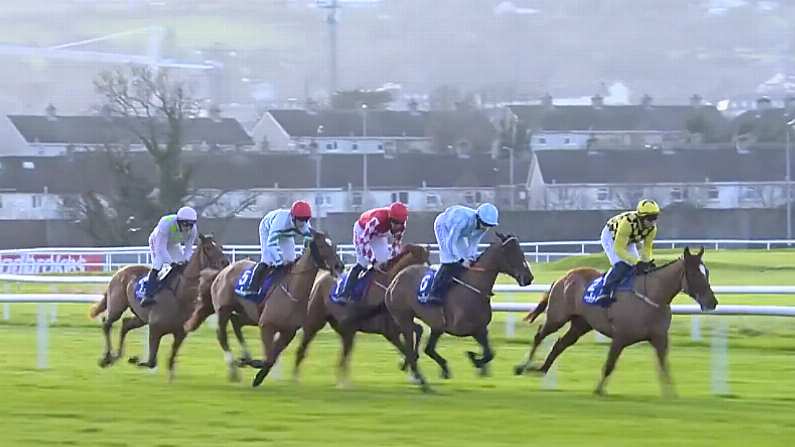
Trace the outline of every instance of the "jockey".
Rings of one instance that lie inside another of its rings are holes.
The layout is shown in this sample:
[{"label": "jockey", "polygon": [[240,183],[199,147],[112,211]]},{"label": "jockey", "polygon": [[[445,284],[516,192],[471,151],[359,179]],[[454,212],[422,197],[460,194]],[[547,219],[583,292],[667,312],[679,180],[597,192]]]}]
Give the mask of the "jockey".
[{"label": "jockey", "polygon": [[274,269],[288,265],[294,262],[296,257],[294,236],[299,235],[307,237],[311,236],[311,228],[309,221],[313,215],[309,202],[299,200],[293,203],[290,209],[279,209],[271,211],[264,216],[259,225],[259,233],[261,249],[261,258],[254,268],[253,277],[246,292],[253,293],[257,292],[268,268]]},{"label": "jockey", "polygon": [[490,227],[498,226],[499,214],[497,209],[492,203],[484,203],[476,209],[460,206],[451,206],[436,218],[434,225],[434,231],[439,247],[440,267],[434,279],[429,296],[430,301],[440,302],[442,298],[440,294],[447,289],[455,274],[463,268],[468,268],[476,261],[478,254],[478,245]]},{"label": "jockey", "polygon": [[652,259],[653,243],[657,232],[656,221],[660,213],[660,207],[655,201],[643,199],[639,202],[635,211],[624,212],[608,220],[601,234],[601,242],[612,266],[604,282],[603,291],[601,297],[611,297],[615,288],[629,271],[635,266],[641,271],[654,267],[654,263]]},{"label": "jockey", "polygon": [[145,307],[156,303],[153,292],[157,286],[159,273],[164,264],[185,264],[193,254],[193,249],[198,233],[196,225],[197,219],[197,213],[193,208],[185,206],[179,209],[176,214],[167,215],[161,218],[149,237],[150,255],[153,263],[147,279],[147,291],[140,304]]},{"label": "jockey", "polygon": [[[361,272],[367,269],[372,262],[376,268],[381,267],[393,257],[401,252],[401,242],[406,226],[408,211],[406,205],[400,202],[394,202],[389,207],[377,208],[364,212],[353,226],[353,241],[357,258],[357,262],[351,270],[340,298],[349,298]],[[389,235],[393,236],[391,247],[388,242]]]}]

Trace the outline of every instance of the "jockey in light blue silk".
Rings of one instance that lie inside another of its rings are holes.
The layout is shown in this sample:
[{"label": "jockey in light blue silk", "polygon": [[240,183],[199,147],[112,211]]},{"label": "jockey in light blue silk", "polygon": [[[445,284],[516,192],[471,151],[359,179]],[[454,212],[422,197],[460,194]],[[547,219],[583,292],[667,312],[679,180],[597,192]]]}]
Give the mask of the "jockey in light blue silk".
[{"label": "jockey in light blue silk", "polygon": [[452,206],[448,208],[435,219],[434,226],[435,234],[439,248],[441,266],[434,279],[428,299],[435,302],[441,302],[441,293],[446,290],[455,275],[463,268],[468,268],[474,263],[478,256],[478,246],[488,230],[499,224],[499,213],[496,207],[490,203],[484,203],[476,209],[462,206]]}]

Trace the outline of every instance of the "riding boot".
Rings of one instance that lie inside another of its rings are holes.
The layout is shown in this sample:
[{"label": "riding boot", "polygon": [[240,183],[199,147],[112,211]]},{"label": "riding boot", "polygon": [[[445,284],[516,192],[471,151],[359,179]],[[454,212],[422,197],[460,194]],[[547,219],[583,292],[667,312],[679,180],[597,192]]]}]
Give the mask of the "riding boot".
[{"label": "riding boot", "polygon": [[156,301],[154,298],[154,292],[158,286],[158,280],[159,270],[152,268],[148,275],[146,287],[146,292],[141,302],[141,306],[144,307],[150,306],[156,303]]},{"label": "riding boot", "polygon": [[447,263],[441,265],[434,278],[428,298],[430,302],[442,303],[443,295],[445,293],[453,279],[454,274],[456,270],[456,266],[461,265],[458,263]]},{"label": "riding boot", "polygon": [[599,298],[601,299],[606,297],[613,298],[616,288],[627,274],[632,270],[632,266],[624,262],[617,262],[609,271],[605,279],[602,292]]},{"label": "riding boot", "polygon": [[352,268],[348,275],[345,286],[340,298],[344,298],[349,302],[354,287],[358,281],[360,273],[364,271],[364,267],[363,267],[357,263]]},{"label": "riding boot", "polygon": [[255,265],[252,275],[252,279],[249,284],[248,288],[246,289],[246,293],[257,293],[262,285],[266,271],[268,270],[268,265],[262,262],[260,262]]}]

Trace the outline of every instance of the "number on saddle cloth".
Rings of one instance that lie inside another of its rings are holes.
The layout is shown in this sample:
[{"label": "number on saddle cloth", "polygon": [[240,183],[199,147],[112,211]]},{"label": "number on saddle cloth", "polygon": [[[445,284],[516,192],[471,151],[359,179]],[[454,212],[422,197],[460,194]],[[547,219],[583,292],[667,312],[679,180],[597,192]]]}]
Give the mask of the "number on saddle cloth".
[{"label": "number on saddle cloth", "polygon": [[[374,270],[370,268],[356,283],[351,293],[350,302],[358,302],[368,294]],[[346,284],[349,279],[350,273],[350,269],[342,274],[336,283],[335,287],[331,289],[329,297],[332,302],[339,304],[347,304],[347,300],[341,296],[345,289]]]},{"label": "number on saddle cloth", "polygon": [[[141,302],[151,287],[148,280],[148,272],[137,279],[135,289],[135,297],[137,301]],[[167,282],[169,275],[176,269],[172,269],[170,265],[166,264],[161,269],[158,274],[158,281],[151,293],[153,296],[163,289]]]},{"label": "number on saddle cloth", "polygon": [[258,290],[254,292],[249,292],[251,283],[253,279],[254,266],[242,271],[239,277],[234,290],[237,295],[245,299],[259,304],[263,302],[268,295],[271,288],[281,277],[284,269],[280,268],[269,272],[262,282],[262,284]]},{"label": "number on saddle cloth", "polygon": [[[583,296],[583,303],[591,305],[598,305],[602,307],[609,307],[612,302],[607,296],[603,295],[605,277],[606,279],[608,272],[592,281],[586,289]],[[635,277],[637,273],[635,269],[633,269],[626,274],[615,288],[615,292],[632,290]]]},{"label": "number on saddle cloth", "polygon": [[[422,278],[418,286],[417,291],[417,298],[419,303],[424,304],[432,304],[429,298],[432,286],[437,272],[433,268],[428,268]],[[445,289],[444,293],[446,293]]]}]

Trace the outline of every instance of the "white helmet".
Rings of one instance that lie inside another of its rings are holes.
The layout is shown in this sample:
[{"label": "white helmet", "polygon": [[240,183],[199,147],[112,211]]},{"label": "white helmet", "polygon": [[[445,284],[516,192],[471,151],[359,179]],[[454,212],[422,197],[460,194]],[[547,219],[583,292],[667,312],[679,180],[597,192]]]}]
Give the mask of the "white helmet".
[{"label": "white helmet", "polygon": [[498,225],[499,221],[499,213],[497,208],[493,204],[489,203],[482,203],[477,209],[477,215],[480,220],[485,224],[490,226],[494,226]]},{"label": "white helmet", "polygon": [[197,212],[193,208],[185,206],[179,209],[176,214],[177,220],[181,221],[185,221],[196,222],[197,220]]}]

